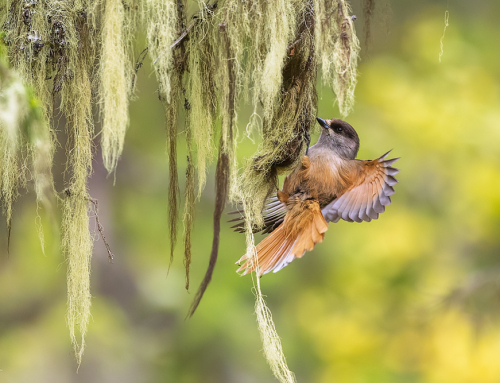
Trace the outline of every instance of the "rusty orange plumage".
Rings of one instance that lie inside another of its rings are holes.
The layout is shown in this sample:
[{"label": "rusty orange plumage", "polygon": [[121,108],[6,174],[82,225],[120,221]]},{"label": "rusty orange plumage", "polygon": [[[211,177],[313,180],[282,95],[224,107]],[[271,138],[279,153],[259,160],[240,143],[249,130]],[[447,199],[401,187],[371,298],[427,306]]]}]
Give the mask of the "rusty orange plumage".
[{"label": "rusty orange plumage", "polygon": [[[306,251],[311,251],[317,243],[322,242],[329,222],[337,222],[341,219],[351,222],[368,222],[377,218],[391,202],[390,196],[394,193],[394,185],[398,182],[394,177],[400,170],[390,166],[400,158],[386,160],[388,153],[374,160],[355,160],[359,147],[359,138],[353,127],[346,122],[338,119],[324,120],[318,117],[318,121],[323,128],[318,142],[311,147],[298,166],[285,178],[282,189],[268,199],[263,211],[264,221],[263,233],[271,233],[256,246],[258,265],[253,264],[251,254],[245,254],[237,263],[242,265],[237,271],[246,274],[256,270],[259,276],[270,271],[277,272],[290,263],[293,259],[302,257]],[[242,217],[232,221],[240,221],[233,227],[239,231],[243,231]]]}]

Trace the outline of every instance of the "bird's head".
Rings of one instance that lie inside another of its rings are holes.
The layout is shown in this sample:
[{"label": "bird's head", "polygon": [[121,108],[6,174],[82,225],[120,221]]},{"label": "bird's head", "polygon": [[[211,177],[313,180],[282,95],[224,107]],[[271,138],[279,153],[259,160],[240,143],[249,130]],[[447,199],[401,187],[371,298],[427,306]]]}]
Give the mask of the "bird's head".
[{"label": "bird's head", "polygon": [[338,119],[325,120],[318,117],[317,120],[323,129],[317,144],[328,147],[340,156],[349,159],[355,159],[360,145],[359,138],[353,127],[345,121]]}]

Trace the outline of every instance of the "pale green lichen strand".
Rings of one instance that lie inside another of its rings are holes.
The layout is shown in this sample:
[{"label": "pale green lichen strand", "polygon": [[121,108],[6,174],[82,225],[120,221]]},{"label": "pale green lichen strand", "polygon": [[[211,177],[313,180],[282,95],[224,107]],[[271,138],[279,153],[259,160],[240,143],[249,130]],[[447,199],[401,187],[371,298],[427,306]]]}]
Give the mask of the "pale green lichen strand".
[{"label": "pale green lichen strand", "polygon": [[3,210],[6,217],[8,228],[9,230],[12,217],[12,205],[18,194],[18,189],[26,180],[21,144],[21,125],[27,113],[27,98],[25,88],[18,77],[11,72],[10,78],[2,79],[2,87],[0,91],[0,194]]},{"label": "pale green lichen strand", "polygon": [[[73,2],[60,1],[53,17],[62,24],[66,43],[64,54],[67,59],[66,71],[72,75],[62,84],[60,109],[66,118],[67,145],[67,186],[62,205],[62,221],[61,225],[62,247],[67,259],[68,269],[67,273],[68,301],[67,321],[78,364],[80,365],[85,346],[85,337],[90,316],[91,297],[90,290],[90,261],[92,254],[93,241],[89,228],[89,214],[88,210],[89,196],[87,188],[87,181],[92,169],[92,141],[94,134],[92,107],[91,79],[93,74],[93,65],[96,59],[96,43],[97,35],[94,3],[77,1]],[[88,13],[83,15],[82,11],[87,9]]]},{"label": "pale green lichen strand", "polygon": [[147,29],[147,37],[149,50],[157,78],[160,85],[159,94],[170,104],[171,83],[170,74],[173,58],[173,52],[170,47],[177,37],[177,6],[175,1],[171,0],[144,0],[143,19]]},{"label": "pale green lichen strand", "polygon": [[132,81],[132,62],[127,53],[130,48],[130,36],[127,32],[132,28],[126,17],[126,12],[124,8],[124,3],[120,0],[105,0],[104,15],[102,23],[102,46],[101,51],[99,85],[102,120],[102,133],[101,144],[104,164],[109,173],[114,171],[123,148],[126,130],[129,124],[128,107]]},{"label": "pale green lichen strand", "polygon": [[342,116],[347,116],[352,109],[354,102],[354,92],[357,80],[357,65],[359,58],[360,44],[355,32],[353,21],[350,12],[350,8],[346,0],[340,0],[333,2],[325,0],[320,0],[315,2],[316,10],[316,43],[321,60],[322,70],[322,79],[324,84],[330,86],[335,93],[339,109]]}]

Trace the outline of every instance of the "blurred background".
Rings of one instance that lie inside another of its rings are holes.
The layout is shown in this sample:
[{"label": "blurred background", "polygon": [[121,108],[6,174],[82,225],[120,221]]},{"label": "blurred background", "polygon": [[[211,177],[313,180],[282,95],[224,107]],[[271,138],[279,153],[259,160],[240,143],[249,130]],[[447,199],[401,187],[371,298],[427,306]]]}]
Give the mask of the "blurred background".
[{"label": "blurred background", "polygon": [[[397,1],[389,6],[378,0],[372,26],[373,40],[366,49],[362,1],[353,2],[357,32],[363,42],[355,109],[347,119],[357,130],[361,139],[360,159],[372,159],[393,148],[401,171],[392,204],[378,221],[360,224],[343,222],[332,224],[322,244],[278,273],[265,276],[260,280],[291,370],[295,372],[299,382],[469,383],[500,382],[500,52],[498,48],[500,7],[499,1]],[[212,282],[192,320],[183,319],[207,267],[211,244],[214,197],[213,169],[196,213],[190,292],[185,291],[181,243],[168,274],[167,197],[167,172],[163,108],[157,99],[155,78],[148,61],[138,74],[138,97],[131,105],[131,123],[115,179],[107,176],[97,150],[90,192],[99,202],[99,217],[116,258],[112,264],[97,233],[92,264],[92,314],[83,361],[78,373],[65,321],[66,299],[66,264],[59,250],[59,233],[49,217],[42,215],[47,244],[44,256],[37,236],[35,196],[30,190],[16,204],[9,255],[5,235],[0,235],[0,382],[180,382],[275,382],[265,361],[256,322],[251,278],[237,276],[235,262],[245,252],[245,237],[231,231],[230,224],[223,223],[219,258]],[[244,136],[249,111],[244,105],[239,112],[240,129],[238,154],[241,161],[251,156],[257,145]],[[319,117],[338,117],[331,90],[319,86]],[[184,176],[186,152],[181,136],[179,175]],[[439,56],[446,9],[450,14],[440,63]],[[55,175],[63,169],[64,155],[59,147]],[[137,53],[145,47],[142,39],[137,44]],[[5,233],[5,223],[1,220],[0,233]]]}]

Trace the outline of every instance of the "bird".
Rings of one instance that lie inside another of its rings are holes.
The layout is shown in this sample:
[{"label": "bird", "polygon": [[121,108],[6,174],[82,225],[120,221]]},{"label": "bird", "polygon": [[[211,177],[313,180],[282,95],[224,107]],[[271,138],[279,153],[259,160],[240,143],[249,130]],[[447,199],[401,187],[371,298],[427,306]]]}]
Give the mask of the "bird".
[{"label": "bird", "polygon": [[[268,235],[256,247],[258,264],[253,263],[253,252],[248,252],[235,263],[240,265],[237,272],[244,275],[255,271],[259,277],[272,271],[277,273],[295,259],[300,258],[323,240],[330,222],[335,223],[342,219],[349,222],[369,222],[379,216],[391,202],[391,195],[395,194],[394,185],[399,181],[394,177],[400,170],[391,166],[400,158],[386,159],[391,150],[374,160],[356,160],[360,144],[358,134],[350,124],[340,119],[335,118],[327,120],[317,117],[317,121],[321,127],[321,133],[316,144],[307,149],[306,153],[298,164],[284,180],[282,190],[277,190],[276,194],[266,199],[263,210],[264,225],[256,230]],[[229,222],[239,221],[232,228],[240,232],[245,232],[244,215]]]}]

